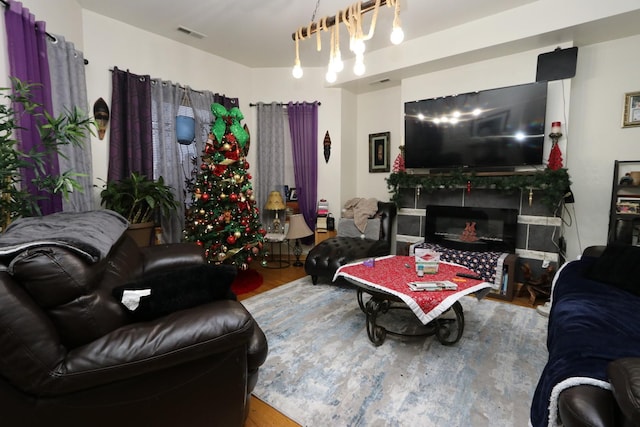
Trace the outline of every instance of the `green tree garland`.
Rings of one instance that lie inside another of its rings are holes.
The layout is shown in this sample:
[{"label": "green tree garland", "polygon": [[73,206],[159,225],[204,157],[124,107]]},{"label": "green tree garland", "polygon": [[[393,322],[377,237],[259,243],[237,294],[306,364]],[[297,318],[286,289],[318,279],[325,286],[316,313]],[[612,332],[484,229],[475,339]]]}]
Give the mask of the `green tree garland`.
[{"label": "green tree garland", "polygon": [[400,189],[405,188],[414,188],[419,187],[423,190],[429,192],[440,189],[450,189],[465,188],[469,183],[473,189],[492,189],[507,193],[524,190],[542,190],[541,203],[552,213],[565,195],[571,183],[567,169],[563,168],[552,170],[547,168],[543,170],[525,174],[501,175],[478,175],[473,172],[469,173],[461,170],[457,170],[447,174],[432,174],[428,175],[410,174],[405,172],[393,173],[386,179],[388,188],[392,195],[391,200],[397,204],[400,198]]}]

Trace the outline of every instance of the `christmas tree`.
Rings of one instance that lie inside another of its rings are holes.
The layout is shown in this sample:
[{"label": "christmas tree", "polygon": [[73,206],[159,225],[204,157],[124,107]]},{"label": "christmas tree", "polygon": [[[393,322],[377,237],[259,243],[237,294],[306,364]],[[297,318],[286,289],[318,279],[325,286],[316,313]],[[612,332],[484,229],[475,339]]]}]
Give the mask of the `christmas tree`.
[{"label": "christmas tree", "polygon": [[192,206],[186,211],[185,240],[196,243],[205,248],[207,262],[232,264],[243,270],[248,268],[248,264],[259,254],[262,249],[265,231],[260,223],[249,172],[249,164],[245,159],[249,146],[249,135],[246,128],[240,125],[243,115],[236,106],[228,110],[222,105],[215,103],[210,107],[215,118],[202,155],[202,160],[194,182],[189,185],[192,195]]}]

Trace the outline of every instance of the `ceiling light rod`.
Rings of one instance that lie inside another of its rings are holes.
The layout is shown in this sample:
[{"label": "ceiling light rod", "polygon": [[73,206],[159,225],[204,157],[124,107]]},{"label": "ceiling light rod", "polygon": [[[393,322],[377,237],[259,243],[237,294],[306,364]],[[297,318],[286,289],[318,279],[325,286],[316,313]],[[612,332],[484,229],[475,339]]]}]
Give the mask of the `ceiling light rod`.
[{"label": "ceiling light rod", "polygon": [[[305,27],[301,29],[300,34],[302,39],[306,38],[317,32],[319,25],[315,22],[313,22],[310,27]],[[376,0],[369,0],[361,3],[361,12],[364,13],[374,10],[376,4]],[[326,18],[326,27],[328,28],[336,25],[337,15]],[[387,0],[380,0],[380,6],[383,6],[387,4]],[[347,10],[344,20],[349,20],[349,11]],[[292,34],[292,38],[295,42],[296,36],[296,31]],[[322,22],[323,18],[317,22]]]}]

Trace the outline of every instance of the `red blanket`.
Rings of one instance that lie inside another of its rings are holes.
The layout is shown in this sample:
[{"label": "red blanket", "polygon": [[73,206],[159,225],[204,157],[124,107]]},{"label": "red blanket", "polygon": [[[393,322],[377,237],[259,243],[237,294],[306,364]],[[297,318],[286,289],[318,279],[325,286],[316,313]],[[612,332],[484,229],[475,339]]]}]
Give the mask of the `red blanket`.
[{"label": "red blanket", "polygon": [[[489,292],[491,285],[481,280],[457,277],[456,273],[475,273],[472,271],[459,265],[445,262],[440,262],[437,274],[426,274],[422,277],[417,276],[414,257],[404,256],[389,256],[375,259],[374,267],[365,266],[364,261],[345,265],[339,268],[334,276],[334,280],[338,277],[343,277],[357,283],[363,284],[397,296],[410,308],[420,320],[425,325],[436,318],[448,309],[459,299],[463,296],[480,291],[477,296],[481,298]],[[407,283],[418,281],[450,281],[458,285],[458,290],[426,291],[412,291]]]}]

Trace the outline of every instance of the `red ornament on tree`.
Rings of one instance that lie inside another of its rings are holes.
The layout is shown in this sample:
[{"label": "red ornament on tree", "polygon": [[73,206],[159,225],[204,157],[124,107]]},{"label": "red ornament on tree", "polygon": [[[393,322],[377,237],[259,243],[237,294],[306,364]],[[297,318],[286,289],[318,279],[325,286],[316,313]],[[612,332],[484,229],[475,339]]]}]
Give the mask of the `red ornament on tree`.
[{"label": "red ornament on tree", "polygon": [[236,237],[233,235],[229,235],[226,240],[229,245],[231,245],[235,244],[236,240]]}]

